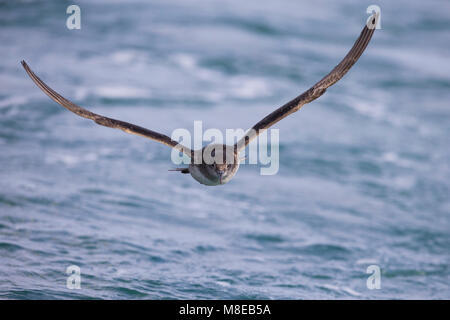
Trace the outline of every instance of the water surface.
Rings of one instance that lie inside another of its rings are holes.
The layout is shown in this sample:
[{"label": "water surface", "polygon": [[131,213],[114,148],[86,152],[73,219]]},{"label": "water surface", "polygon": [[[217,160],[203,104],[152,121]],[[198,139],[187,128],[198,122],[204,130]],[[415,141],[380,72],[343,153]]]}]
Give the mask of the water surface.
[{"label": "water surface", "polygon": [[[450,298],[450,220],[449,181],[450,89],[450,4],[446,1],[378,1],[382,11],[382,29],[377,31],[365,54],[347,76],[318,100],[280,122],[280,170],[275,176],[260,176],[258,166],[244,165],[229,184],[219,187],[204,187],[186,175],[166,171],[172,167],[169,148],[145,139],[95,125],[64,110],[39,91],[21,69],[19,61],[24,58],[41,77],[61,93],[93,111],[169,134],[176,128],[192,129],[194,120],[202,120],[204,128],[248,128],[277,107],[302,92],[335,66],[354,42],[366,20],[369,2],[337,1],[172,1],[78,1],[82,16],[82,30],[68,30],[65,26],[67,1],[28,1],[0,1],[0,268],[0,298],[9,299],[167,299],[373,299]],[[82,274],[81,290],[66,289],[66,269],[69,265],[80,266]],[[366,286],[368,265],[381,267],[381,290],[369,290]]]}]

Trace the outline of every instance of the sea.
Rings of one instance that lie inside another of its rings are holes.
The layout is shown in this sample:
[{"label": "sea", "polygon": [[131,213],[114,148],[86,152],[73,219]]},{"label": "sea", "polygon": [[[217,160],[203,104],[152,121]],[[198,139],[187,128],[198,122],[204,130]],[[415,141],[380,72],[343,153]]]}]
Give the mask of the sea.
[{"label": "sea", "polygon": [[[446,0],[415,1],[245,0],[108,0],[88,1],[0,0],[0,299],[450,299],[450,3]],[[170,135],[178,128],[192,132],[196,121],[201,121],[204,130],[247,129],[278,107],[305,91],[340,62],[358,36],[374,7],[380,12],[380,24],[364,54],[344,78],[315,101],[277,123],[279,164],[275,174],[262,175],[263,163],[242,164],[236,176],[224,186],[204,186],[187,175],[167,170],[175,168],[170,148],[151,140],[97,125],[60,107],[35,86],[21,67],[22,58],[51,87],[74,102],[94,112]]]}]

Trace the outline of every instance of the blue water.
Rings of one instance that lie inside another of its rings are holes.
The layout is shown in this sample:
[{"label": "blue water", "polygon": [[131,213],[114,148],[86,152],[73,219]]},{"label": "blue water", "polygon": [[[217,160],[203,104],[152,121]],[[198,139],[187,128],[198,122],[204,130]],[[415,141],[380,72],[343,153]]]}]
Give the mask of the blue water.
[{"label": "blue water", "polygon": [[[373,1],[230,1],[193,0],[74,1],[81,9],[81,30],[68,30],[65,25],[70,1],[27,1],[0,1],[0,299],[76,299],[80,298],[123,299],[199,298],[212,299],[373,299],[450,298],[450,147],[450,3],[446,1],[377,1],[381,9],[381,30],[377,30],[366,52],[346,77],[316,101],[274,126],[280,129],[280,171],[274,176],[261,176],[258,165],[243,165],[233,180],[222,187],[205,187],[186,175],[166,171],[172,167],[169,148],[146,139],[99,126],[78,117],[52,102],[28,78],[18,63],[23,58],[51,86],[78,103],[100,113],[169,134],[176,128],[192,129],[194,120],[202,120],[204,128],[248,128],[275,108],[305,90],[337,64],[354,42],[367,18],[366,9]],[[81,267],[81,290],[66,288],[66,268],[72,264]],[[381,289],[368,290],[366,268],[372,264],[381,267]]]}]

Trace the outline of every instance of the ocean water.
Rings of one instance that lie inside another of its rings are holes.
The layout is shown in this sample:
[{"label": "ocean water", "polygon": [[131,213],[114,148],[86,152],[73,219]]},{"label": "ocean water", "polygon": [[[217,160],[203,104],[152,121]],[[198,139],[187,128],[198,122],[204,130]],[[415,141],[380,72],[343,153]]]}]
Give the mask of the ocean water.
[{"label": "ocean water", "polygon": [[[447,0],[417,1],[240,1],[192,0],[74,1],[81,9],[81,30],[66,29],[66,9],[73,1],[0,1],[0,299],[450,299],[450,143],[450,4]],[[68,112],[46,97],[28,78],[19,63],[22,58],[52,87],[89,110],[169,134],[176,128],[192,129],[195,120],[202,120],[204,128],[249,128],[272,110],[304,91],[337,64],[354,42],[367,18],[366,8],[373,3],[381,7],[381,30],[377,30],[365,53],[350,72],[320,98],[277,124],[280,136],[280,167],[277,175],[261,176],[260,165],[243,165],[233,180],[222,187],[205,187],[187,175],[166,171],[173,168],[170,149],[158,143],[97,125]],[[73,264],[81,268],[81,289],[68,289],[66,269]],[[381,288],[369,289],[367,267],[374,265],[380,267]]]}]

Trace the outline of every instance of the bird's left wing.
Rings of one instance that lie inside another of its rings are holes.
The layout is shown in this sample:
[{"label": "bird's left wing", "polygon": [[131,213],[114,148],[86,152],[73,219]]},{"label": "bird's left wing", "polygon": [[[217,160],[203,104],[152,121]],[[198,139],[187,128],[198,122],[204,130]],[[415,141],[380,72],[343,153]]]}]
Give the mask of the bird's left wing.
[{"label": "bird's left wing", "polygon": [[318,98],[325,92],[327,88],[334,84],[342,78],[361,56],[371,39],[379,18],[379,13],[374,13],[369,20],[351,49],[341,62],[329,73],[313,86],[309,89],[297,97],[276,110],[260,121],[249,130],[244,137],[235,144],[235,149],[239,151],[246,147],[250,142],[262,132],[289,115],[299,110],[304,105]]}]

